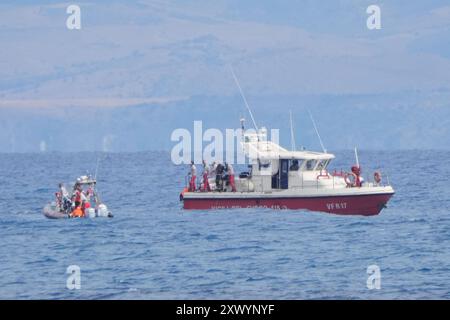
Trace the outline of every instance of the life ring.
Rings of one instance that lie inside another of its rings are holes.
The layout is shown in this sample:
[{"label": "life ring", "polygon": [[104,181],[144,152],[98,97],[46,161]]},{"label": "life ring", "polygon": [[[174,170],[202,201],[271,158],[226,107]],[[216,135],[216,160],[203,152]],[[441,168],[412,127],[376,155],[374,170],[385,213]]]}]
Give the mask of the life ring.
[{"label": "life ring", "polygon": [[[344,177],[345,182],[347,185],[347,187],[354,187],[356,186],[357,176],[355,173],[351,172],[350,173],[346,173]],[[352,177],[353,177],[353,181],[349,178]]]},{"label": "life ring", "polygon": [[319,180],[321,178],[325,178],[330,179],[330,176],[328,172],[326,171],[328,170],[322,170],[324,169],[320,170],[320,174],[318,175],[317,175],[316,179]]},{"label": "life ring", "polygon": [[374,180],[377,184],[381,183],[382,179],[381,174],[379,171],[376,171],[374,174]]}]

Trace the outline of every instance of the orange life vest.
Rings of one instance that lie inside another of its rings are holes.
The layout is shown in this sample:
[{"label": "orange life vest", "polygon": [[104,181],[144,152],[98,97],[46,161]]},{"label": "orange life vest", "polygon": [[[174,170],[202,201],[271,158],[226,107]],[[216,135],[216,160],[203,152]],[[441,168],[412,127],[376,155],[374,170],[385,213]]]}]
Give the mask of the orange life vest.
[{"label": "orange life vest", "polygon": [[82,209],[79,207],[77,207],[72,211],[71,216],[72,217],[84,217],[84,213]]}]

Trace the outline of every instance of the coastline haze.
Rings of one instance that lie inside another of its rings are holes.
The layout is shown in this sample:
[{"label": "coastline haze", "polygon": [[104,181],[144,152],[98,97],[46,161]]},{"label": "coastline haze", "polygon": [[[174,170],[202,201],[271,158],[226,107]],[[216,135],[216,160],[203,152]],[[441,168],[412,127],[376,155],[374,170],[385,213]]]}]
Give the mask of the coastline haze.
[{"label": "coastline haze", "polygon": [[[105,137],[116,137],[110,141],[111,151],[169,150],[173,145],[170,141],[170,132],[177,128],[191,128],[193,120],[203,120],[205,127],[237,128],[240,115],[245,115],[245,109],[228,68],[232,63],[259,123],[270,128],[286,128],[289,109],[293,110],[299,138],[304,145],[316,146],[304,111],[309,108],[313,111],[327,145],[336,149],[348,149],[356,146],[368,149],[446,149],[449,145],[450,46],[441,40],[449,37],[450,7],[444,0],[421,3],[379,1],[382,12],[382,29],[373,31],[366,29],[366,9],[371,1],[347,1],[321,4],[311,1],[292,2],[282,1],[275,5],[270,1],[220,1],[207,5],[202,1],[114,1],[109,6],[81,1],[82,30],[69,30],[65,27],[67,3],[55,1],[27,1],[19,5],[7,0],[0,7],[0,74],[0,151],[5,152],[37,152],[42,141],[46,141],[47,151],[99,151]],[[75,129],[90,140],[70,146],[57,138],[71,135]],[[281,130],[281,143],[288,144],[289,130]]]}]

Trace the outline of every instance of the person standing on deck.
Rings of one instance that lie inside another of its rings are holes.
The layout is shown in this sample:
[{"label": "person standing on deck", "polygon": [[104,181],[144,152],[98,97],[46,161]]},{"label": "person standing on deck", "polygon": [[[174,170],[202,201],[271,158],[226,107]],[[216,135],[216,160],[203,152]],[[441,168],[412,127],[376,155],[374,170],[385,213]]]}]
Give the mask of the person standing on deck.
[{"label": "person standing on deck", "polygon": [[217,168],[217,162],[215,161],[214,160],[210,166],[209,173],[210,177],[215,177]]},{"label": "person standing on deck", "polygon": [[63,199],[65,198],[69,198],[69,194],[63,183],[59,183],[59,188]]},{"label": "person standing on deck", "polygon": [[209,183],[209,168],[205,160],[203,160],[203,189],[204,193],[206,190],[207,192],[211,191],[211,189]]},{"label": "person standing on deck", "polygon": [[81,185],[78,181],[74,186],[71,200],[74,207],[79,207],[81,204],[81,196],[82,190]]},{"label": "person standing on deck", "polygon": [[192,162],[191,160],[191,170],[190,172],[191,176],[189,184],[189,191],[193,192],[196,191],[196,179],[197,171],[196,167],[193,160]]},{"label": "person standing on deck", "polygon": [[72,203],[74,203],[74,208],[70,214],[70,217],[74,218],[75,217],[84,217],[84,214],[83,201],[85,198],[81,185],[78,181],[74,187],[74,191],[72,197]]},{"label": "person standing on deck", "polygon": [[215,172],[215,191],[223,191],[223,180],[224,166],[220,163],[218,164],[217,164]]},{"label": "person standing on deck", "polygon": [[234,177],[234,170],[231,164],[226,164],[226,169],[229,179],[229,183],[232,189],[232,192],[236,192],[235,182]]},{"label": "person standing on deck", "polygon": [[70,197],[68,192],[66,188],[63,183],[59,183],[59,188],[61,196],[61,209],[64,211],[68,209],[71,205]]}]

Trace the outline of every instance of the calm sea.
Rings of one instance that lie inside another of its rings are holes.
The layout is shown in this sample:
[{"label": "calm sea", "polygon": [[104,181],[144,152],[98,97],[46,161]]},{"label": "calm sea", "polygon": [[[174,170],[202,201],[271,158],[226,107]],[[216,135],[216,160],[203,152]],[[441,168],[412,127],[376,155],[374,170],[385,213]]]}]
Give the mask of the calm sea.
[{"label": "calm sea", "polygon": [[[102,154],[87,153],[0,154],[0,299],[199,299],[203,298],[218,299],[397,299],[401,298],[450,299],[450,194],[448,184],[450,151],[405,151],[389,152],[359,151],[364,173],[370,174],[379,167],[396,189],[396,194],[378,217],[346,217],[303,211],[281,211],[254,209],[207,211],[182,211],[178,198],[188,166],[173,166],[167,152]],[[99,156],[98,186],[103,199],[116,217],[109,219],[48,220],[42,214],[42,207],[52,199],[59,181],[69,182],[89,170],[94,173]],[[81,289],[71,291],[66,287],[67,267],[76,264],[81,270]],[[381,273],[381,288],[369,290],[367,286],[367,267],[377,264]],[[353,162],[353,152],[339,151],[333,166],[338,169],[347,169]]]}]

